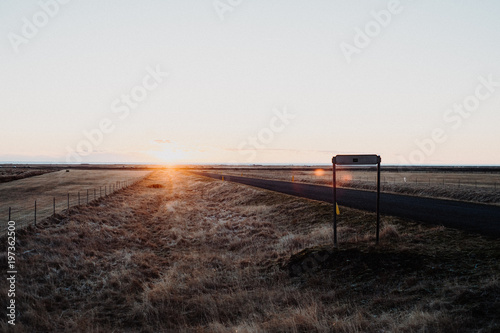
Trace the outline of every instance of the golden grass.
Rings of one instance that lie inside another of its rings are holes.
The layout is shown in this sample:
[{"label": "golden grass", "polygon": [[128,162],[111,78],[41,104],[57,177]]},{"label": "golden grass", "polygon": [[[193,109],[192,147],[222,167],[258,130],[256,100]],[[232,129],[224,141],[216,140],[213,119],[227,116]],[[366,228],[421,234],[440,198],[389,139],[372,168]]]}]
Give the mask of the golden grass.
[{"label": "golden grass", "polygon": [[[4,230],[8,217],[8,208],[12,208],[11,220],[16,220],[19,225],[33,223],[34,219],[34,207],[35,199],[37,202],[37,218],[40,220],[53,214],[53,198],[56,197],[56,212],[60,212],[67,207],[67,196],[70,192],[70,206],[78,205],[78,191],[80,191],[80,203],[86,203],[87,188],[89,191],[89,200],[93,200],[94,196],[94,189],[96,189],[96,197],[99,197],[99,187],[102,186],[102,195],[104,195],[105,191],[109,192],[112,185],[119,181],[132,181],[137,180],[147,175],[150,171],[108,170],[71,170],[69,173],[63,170],[49,173],[6,183],[0,184],[0,230]],[[107,191],[103,188],[108,185]]]},{"label": "golden grass", "polygon": [[[492,331],[500,329],[500,246],[497,241],[440,227],[429,227],[394,217],[382,217],[381,246],[374,247],[374,215],[342,207],[339,222],[340,249],[331,248],[331,205],[174,171],[158,171],[139,183],[89,205],[72,208],[67,215],[59,215],[46,221],[38,228],[18,232],[18,324],[13,331],[159,332],[174,331],[197,332],[383,332],[435,332]],[[1,305],[6,303],[6,289],[3,283],[0,288]],[[5,331],[8,327],[2,321],[0,329]]]}]

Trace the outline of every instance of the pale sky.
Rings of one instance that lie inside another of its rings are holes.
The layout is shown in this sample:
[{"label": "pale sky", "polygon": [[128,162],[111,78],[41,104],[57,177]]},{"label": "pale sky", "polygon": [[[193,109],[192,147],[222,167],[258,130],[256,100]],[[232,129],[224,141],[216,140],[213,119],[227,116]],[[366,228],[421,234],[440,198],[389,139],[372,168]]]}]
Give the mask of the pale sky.
[{"label": "pale sky", "polygon": [[302,164],[329,163],[333,155],[373,153],[381,155],[385,164],[500,164],[500,1],[426,1],[202,0],[162,1],[0,0],[0,162],[67,162],[190,163],[289,163]]}]

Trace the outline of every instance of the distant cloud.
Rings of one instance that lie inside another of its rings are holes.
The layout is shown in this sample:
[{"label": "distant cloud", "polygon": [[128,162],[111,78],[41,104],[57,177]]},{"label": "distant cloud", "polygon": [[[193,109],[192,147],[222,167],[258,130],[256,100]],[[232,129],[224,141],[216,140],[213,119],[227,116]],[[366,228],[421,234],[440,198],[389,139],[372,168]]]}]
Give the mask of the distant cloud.
[{"label": "distant cloud", "polygon": [[170,140],[162,139],[158,139],[156,140],[153,141],[159,144],[163,144],[170,143],[172,142]]},{"label": "distant cloud", "polygon": [[275,148],[240,148],[242,149],[234,148],[224,148],[224,150],[229,151],[264,151],[275,152],[279,152],[284,151],[282,152],[303,153],[332,153],[332,151],[330,150],[303,150],[295,149]]}]

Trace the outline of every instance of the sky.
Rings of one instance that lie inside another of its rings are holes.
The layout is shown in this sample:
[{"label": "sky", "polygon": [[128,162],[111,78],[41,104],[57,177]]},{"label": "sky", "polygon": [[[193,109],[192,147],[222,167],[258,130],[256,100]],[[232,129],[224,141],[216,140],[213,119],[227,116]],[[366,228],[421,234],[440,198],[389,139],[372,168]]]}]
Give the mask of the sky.
[{"label": "sky", "polygon": [[252,0],[143,0],[86,1],[80,0],[0,0],[0,162],[141,163],[188,164],[192,163],[291,164],[330,163],[332,156],[339,154],[380,154],[384,164],[442,165],[500,165],[500,42],[500,1],[444,1]]}]

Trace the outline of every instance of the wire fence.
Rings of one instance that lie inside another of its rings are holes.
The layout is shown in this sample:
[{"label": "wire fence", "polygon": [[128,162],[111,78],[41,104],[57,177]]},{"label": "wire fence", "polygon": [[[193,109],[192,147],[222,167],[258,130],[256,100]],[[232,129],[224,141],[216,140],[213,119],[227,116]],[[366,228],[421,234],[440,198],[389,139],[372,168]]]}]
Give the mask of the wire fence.
[{"label": "wire fence", "polygon": [[[500,173],[478,173],[426,172],[407,172],[403,173],[388,171],[381,174],[381,191],[387,193],[395,193],[405,195],[439,198],[444,198],[456,200],[494,204],[500,204]],[[318,169],[306,171],[280,170],[209,170],[205,172],[227,175],[292,182],[333,186],[331,170]],[[346,170],[340,170],[337,176],[337,186],[347,188],[376,191],[376,173],[371,171],[361,172]]]},{"label": "wire fence", "polygon": [[[381,185],[389,188],[393,185],[408,186],[408,187],[415,186],[423,187],[424,186],[475,189],[482,189],[495,191],[500,189],[500,175],[496,174],[489,175],[485,174],[474,179],[472,175],[457,176],[447,175],[443,177],[435,175],[430,176],[425,174],[417,175],[398,175],[393,173],[387,176],[381,175]],[[299,172],[295,173],[286,171],[266,172],[230,171],[209,171],[209,172],[223,175],[224,174],[246,177],[288,181],[327,185],[332,186],[332,177],[331,172],[323,172],[319,175],[312,172]],[[338,172],[337,185],[345,187],[364,187],[375,186],[377,181],[375,174],[373,176],[359,175],[351,173],[345,174],[342,170]]]},{"label": "wire fence", "polygon": [[[482,188],[495,190],[500,189],[500,182],[475,180],[468,180],[444,178],[411,177],[381,177],[381,185],[405,185],[409,186],[413,185],[428,186],[441,186],[461,188]],[[342,182],[347,186],[350,184],[360,184],[367,183],[365,184],[376,183],[376,179],[371,179],[367,177],[354,178],[356,179],[342,180]]]},{"label": "wire fence", "polygon": [[[471,189],[480,189],[496,191],[496,190],[500,190],[500,183],[477,180],[464,180],[460,179],[438,178],[414,177],[416,178],[396,177],[382,177],[380,182],[383,187],[390,189],[393,185],[412,187],[434,187],[438,186],[439,187]],[[345,180],[341,180],[342,186],[349,187],[361,187],[364,185],[371,185],[375,186],[377,179],[373,179],[361,177],[361,178]]]},{"label": "wire fence", "polygon": [[[22,228],[31,225],[36,226],[38,222],[46,218],[68,210],[72,207],[88,204],[100,199],[108,196],[120,190],[124,189],[133,185],[140,181],[143,177],[135,179],[113,182],[115,183],[105,184],[98,187],[84,188],[80,190],[54,196],[39,196],[36,200],[19,204],[8,208],[8,212],[5,212],[7,221],[16,221],[16,228]],[[7,230],[7,222],[0,227],[3,233]]]}]

